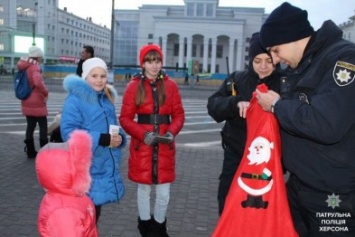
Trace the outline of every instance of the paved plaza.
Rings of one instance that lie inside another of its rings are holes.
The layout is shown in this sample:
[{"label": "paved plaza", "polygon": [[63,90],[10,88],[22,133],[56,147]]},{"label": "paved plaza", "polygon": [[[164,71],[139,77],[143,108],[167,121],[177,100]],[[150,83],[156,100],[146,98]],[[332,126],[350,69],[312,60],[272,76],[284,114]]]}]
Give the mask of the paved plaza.
[{"label": "paved plaza", "polygon": [[[178,139],[177,145],[176,166],[176,180],[171,187],[171,198],[167,215],[168,234],[172,237],[206,237],[210,236],[216,224],[218,217],[217,193],[218,179],[222,164],[223,154],[219,144],[211,147],[189,146],[183,145],[185,139],[189,139],[185,134]],[[44,192],[37,181],[35,170],[35,160],[28,160],[24,152],[23,133],[12,133],[10,125],[1,124],[0,129],[0,150],[1,154],[0,169],[0,237],[33,237],[38,236],[37,227],[37,220],[38,208]],[[127,179],[127,149],[125,149],[121,171],[126,187],[126,194],[120,202],[103,206],[102,213],[98,226],[100,236],[107,237],[138,237],[137,222],[136,184]],[[13,97],[13,92],[0,90],[0,108],[10,105],[16,107],[20,102]],[[61,93],[51,93],[49,104],[54,103],[54,101],[63,99],[65,95]],[[187,87],[182,93],[184,98],[188,95],[199,96]],[[196,138],[200,140],[205,136],[212,136],[208,133],[195,134]],[[5,120],[7,115],[1,109],[1,119]],[[200,92],[205,98],[211,91]],[[219,132],[212,132],[218,140]],[[38,147],[38,134],[36,140]],[[203,105],[205,101],[199,103]]]}]

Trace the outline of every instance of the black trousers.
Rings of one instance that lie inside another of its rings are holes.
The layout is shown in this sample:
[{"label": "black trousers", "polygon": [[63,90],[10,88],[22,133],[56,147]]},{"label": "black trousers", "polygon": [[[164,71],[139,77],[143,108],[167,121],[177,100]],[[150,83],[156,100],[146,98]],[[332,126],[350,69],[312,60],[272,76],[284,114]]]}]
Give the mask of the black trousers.
[{"label": "black trousers", "polygon": [[222,171],[219,178],[218,196],[217,194],[219,209],[219,215],[221,215],[225,204],[225,200],[227,196],[232,182],[235,174],[240,163],[242,158],[240,154],[238,154],[233,150],[227,147],[226,147],[224,151],[224,158],[223,162]]},{"label": "black trousers", "polygon": [[101,206],[95,206],[96,216],[96,224],[98,222],[101,212]]},{"label": "black trousers", "polygon": [[287,191],[290,208],[295,227],[300,237],[355,237],[355,191],[350,193],[342,194],[320,191],[310,187],[301,182],[298,178],[293,175],[292,174],[287,182]]},{"label": "black trousers", "polygon": [[26,116],[27,125],[26,132],[26,140],[33,140],[34,136],[34,132],[37,124],[38,122],[39,128],[39,136],[40,140],[46,140],[48,139],[47,130],[48,123],[47,122],[47,118],[46,116],[38,117],[30,116]]}]

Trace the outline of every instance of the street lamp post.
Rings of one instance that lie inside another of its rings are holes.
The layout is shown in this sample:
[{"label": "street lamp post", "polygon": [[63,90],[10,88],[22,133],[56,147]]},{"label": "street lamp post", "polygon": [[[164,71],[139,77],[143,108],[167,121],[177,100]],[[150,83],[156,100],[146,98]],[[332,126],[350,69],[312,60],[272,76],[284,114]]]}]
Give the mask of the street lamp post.
[{"label": "street lamp post", "polygon": [[114,43],[114,29],[115,23],[114,25],[115,21],[115,14],[114,10],[115,6],[114,0],[112,0],[112,6],[111,13],[112,11],[111,22],[111,31],[110,54],[110,69],[113,69],[113,59]]},{"label": "street lamp post", "polygon": [[35,40],[36,36],[36,24],[37,10],[37,6],[38,2],[36,2],[35,1],[33,14],[34,20],[32,24],[32,37],[33,39],[32,46],[36,46]]},{"label": "street lamp post", "polygon": [[35,23],[32,23],[32,37],[33,39],[32,46],[36,46],[35,39],[35,30],[36,28]]}]

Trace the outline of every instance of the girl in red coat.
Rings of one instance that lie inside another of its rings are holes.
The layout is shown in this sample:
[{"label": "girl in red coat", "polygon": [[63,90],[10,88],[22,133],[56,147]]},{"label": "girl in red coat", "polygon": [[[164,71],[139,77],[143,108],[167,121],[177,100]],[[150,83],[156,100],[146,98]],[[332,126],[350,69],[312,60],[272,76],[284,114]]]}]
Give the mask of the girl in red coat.
[{"label": "girl in red coat", "polygon": [[[138,228],[142,237],[147,236],[164,237],[168,236],[166,229],[166,213],[169,201],[170,191],[170,185],[175,179],[175,148],[174,137],[179,133],[183,126],[184,120],[184,110],[182,105],[181,98],[176,82],[170,79],[162,70],[162,63],[163,55],[159,45],[150,44],[142,47],[139,56],[142,72],[134,76],[128,85],[124,94],[119,121],[124,130],[131,136],[129,164],[128,176],[130,180],[138,183],[137,199],[139,215],[138,220]],[[156,197],[152,218],[150,208],[150,194],[152,184],[156,189]]]}]

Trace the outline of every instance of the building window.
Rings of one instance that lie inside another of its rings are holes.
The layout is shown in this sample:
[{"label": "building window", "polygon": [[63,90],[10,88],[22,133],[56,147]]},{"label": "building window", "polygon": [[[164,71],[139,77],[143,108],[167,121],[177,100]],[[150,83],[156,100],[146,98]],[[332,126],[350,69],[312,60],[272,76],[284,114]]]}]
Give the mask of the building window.
[{"label": "building window", "polygon": [[188,3],[186,7],[187,7],[187,16],[194,16],[194,4],[192,3]]},{"label": "building window", "polygon": [[223,45],[217,45],[216,57],[219,58],[223,58]]},{"label": "building window", "polygon": [[196,57],[197,55],[197,46],[198,45],[194,44],[192,46],[192,57]]},{"label": "building window", "polygon": [[0,18],[0,25],[4,25],[4,19],[2,18]]},{"label": "building window", "polygon": [[188,56],[187,55],[187,44],[184,44],[184,57]]},{"label": "building window", "polygon": [[148,39],[153,39],[153,34],[148,34]]},{"label": "building window", "polygon": [[213,16],[213,4],[206,4],[206,16],[209,16],[207,17],[212,16]]},{"label": "building window", "polygon": [[215,73],[219,73],[219,64],[217,64],[215,68]]},{"label": "building window", "polygon": [[204,46],[205,45],[201,44],[200,49],[200,56],[202,59],[204,51]]},{"label": "building window", "polygon": [[196,11],[197,9],[196,14],[198,16],[204,16],[203,12],[204,14],[204,4],[200,3],[197,4],[197,8]]},{"label": "building window", "polygon": [[0,51],[3,51],[4,49],[4,44],[0,44]]},{"label": "building window", "polygon": [[250,37],[247,37],[246,40],[246,42],[250,42]]},{"label": "building window", "polygon": [[179,56],[179,44],[174,44],[174,56]]}]

